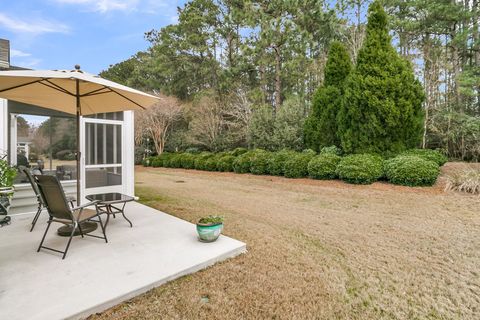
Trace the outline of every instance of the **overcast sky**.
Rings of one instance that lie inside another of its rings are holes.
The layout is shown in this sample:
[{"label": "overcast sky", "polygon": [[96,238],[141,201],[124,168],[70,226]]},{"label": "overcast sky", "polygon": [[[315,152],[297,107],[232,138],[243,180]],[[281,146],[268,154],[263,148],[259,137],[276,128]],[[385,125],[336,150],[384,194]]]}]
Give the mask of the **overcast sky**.
[{"label": "overcast sky", "polygon": [[105,69],[110,65],[125,60],[140,50],[144,50],[150,45],[144,39],[143,34],[147,31],[177,22],[177,7],[185,0],[4,0],[0,0],[0,37],[11,40],[11,64],[34,69],[73,69],[74,64],[80,64],[83,70],[96,74]]}]

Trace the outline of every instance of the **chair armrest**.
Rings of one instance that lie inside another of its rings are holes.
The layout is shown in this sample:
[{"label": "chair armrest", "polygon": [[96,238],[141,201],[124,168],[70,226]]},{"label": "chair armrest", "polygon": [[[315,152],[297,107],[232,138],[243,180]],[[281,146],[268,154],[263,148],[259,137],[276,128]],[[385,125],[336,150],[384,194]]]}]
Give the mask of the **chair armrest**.
[{"label": "chair armrest", "polygon": [[100,200],[97,200],[84,204],[83,205],[72,208],[71,210],[74,211],[80,210],[93,205],[97,204],[99,201]]}]

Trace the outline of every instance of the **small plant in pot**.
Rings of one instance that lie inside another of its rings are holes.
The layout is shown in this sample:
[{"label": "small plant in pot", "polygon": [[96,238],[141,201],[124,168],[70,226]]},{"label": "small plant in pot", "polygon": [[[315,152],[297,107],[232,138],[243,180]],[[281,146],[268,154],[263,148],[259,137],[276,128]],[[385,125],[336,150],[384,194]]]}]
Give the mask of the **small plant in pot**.
[{"label": "small plant in pot", "polygon": [[14,190],[13,185],[13,181],[17,173],[17,171],[15,167],[9,165],[6,159],[6,155],[0,158],[0,226],[2,226],[9,223],[10,217],[7,216],[8,210],[11,204],[11,200],[13,196]]},{"label": "small plant in pot", "polygon": [[218,239],[223,229],[224,216],[217,216],[211,215],[206,217],[202,217],[198,222],[196,226],[197,231],[199,236],[199,240],[203,242],[212,242]]}]

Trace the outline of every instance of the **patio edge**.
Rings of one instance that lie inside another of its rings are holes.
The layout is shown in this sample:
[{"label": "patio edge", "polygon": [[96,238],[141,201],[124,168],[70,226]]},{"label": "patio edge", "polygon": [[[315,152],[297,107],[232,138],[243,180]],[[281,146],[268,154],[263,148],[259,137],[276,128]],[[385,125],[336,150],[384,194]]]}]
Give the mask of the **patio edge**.
[{"label": "patio edge", "polygon": [[242,242],[242,245],[219,256],[198,264],[165,278],[142,287],[123,295],[118,296],[112,299],[80,312],[67,317],[64,319],[70,319],[75,320],[80,319],[84,319],[93,314],[102,312],[112,307],[142,294],[150,290],[182,277],[210,267],[217,263],[236,257],[247,252],[246,244]]}]

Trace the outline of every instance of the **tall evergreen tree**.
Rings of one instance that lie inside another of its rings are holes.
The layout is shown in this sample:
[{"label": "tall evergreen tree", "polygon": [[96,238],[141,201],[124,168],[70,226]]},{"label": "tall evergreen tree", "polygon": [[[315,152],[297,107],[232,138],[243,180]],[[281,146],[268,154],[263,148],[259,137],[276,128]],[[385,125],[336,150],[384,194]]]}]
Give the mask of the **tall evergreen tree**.
[{"label": "tall evergreen tree", "polygon": [[337,134],[336,118],[342,103],[342,97],[344,93],[344,87],[345,81],[352,68],[350,57],[344,45],[336,41],[331,44],[325,69],[324,84],[317,91],[314,96],[312,106],[312,110],[305,123],[305,141],[308,148],[318,151],[324,146],[339,145]]},{"label": "tall evergreen tree", "polygon": [[387,26],[387,16],[379,1],[375,1],[370,5],[369,10],[366,39],[359,53],[355,70],[350,75],[347,80],[341,109],[338,115],[338,134],[344,151],[350,153],[375,152],[395,152],[417,146],[421,140],[423,116],[422,103],[424,99],[423,89],[419,81],[415,79],[412,67],[409,62],[400,57],[392,46]]}]

